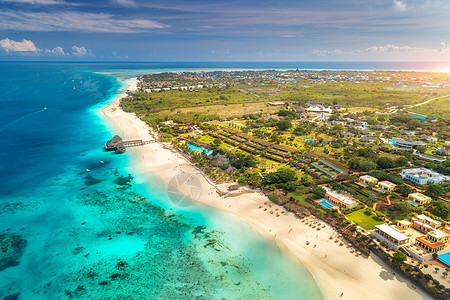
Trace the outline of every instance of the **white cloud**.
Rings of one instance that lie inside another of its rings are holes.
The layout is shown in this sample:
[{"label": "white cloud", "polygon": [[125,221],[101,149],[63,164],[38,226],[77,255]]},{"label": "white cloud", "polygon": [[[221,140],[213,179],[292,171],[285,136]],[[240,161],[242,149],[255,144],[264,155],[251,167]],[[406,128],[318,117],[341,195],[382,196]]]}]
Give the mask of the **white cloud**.
[{"label": "white cloud", "polygon": [[77,46],[73,46],[72,48],[73,52],[72,50],[72,55],[77,56],[87,56],[88,52],[86,48],[83,46],[79,47]]},{"label": "white cloud", "polygon": [[402,11],[401,12],[406,10],[407,8],[407,6],[405,2],[398,0],[394,0],[394,9],[398,11]]},{"label": "white cloud", "polygon": [[37,52],[38,50],[34,43],[30,40],[23,39],[21,42],[16,42],[16,41],[7,38],[0,40],[0,47],[7,52]]},{"label": "white cloud", "polygon": [[45,31],[49,32],[56,31],[72,31],[95,32],[127,33],[146,32],[158,29],[168,28],[169,26],[156,21],[145,19],[118,19],[115,15],[103,13],[62,12],[34,12],[12,11],[0,11],[0,27],[3,30],[26,31]]},{"label": "white cloud", "polygon": [[66,53],[62,47],[58,46],[52,49],[41,49],[37,48],[35,44],[30,40],[23,39],[22,41],[16,41],[6,38],[1,40],[0,41],[0,49],[3,49],[8,55],[47,56],[65,56],[88,57],[93,57],[94,55],[91,50],[86,49],[84,46],[72,46],[72,52]]},{"label": "white cloud", "polygon": [[63,49],[62,47],[58,46],[51,50],[48,49],[44,50],[45,55],[46,54],[58,56],[62,56],[66,55],[66,54]]}]

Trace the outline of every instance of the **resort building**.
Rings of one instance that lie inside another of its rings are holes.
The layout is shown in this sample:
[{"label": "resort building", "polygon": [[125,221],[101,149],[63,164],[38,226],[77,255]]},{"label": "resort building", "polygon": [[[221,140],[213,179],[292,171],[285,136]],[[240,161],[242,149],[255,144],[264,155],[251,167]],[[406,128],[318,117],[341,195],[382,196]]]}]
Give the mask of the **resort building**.
[{"label": "resort building", "polygon": [[406,220],[402,220],[397,222],[397,227],[398,227],[403,230],[410,229],[412,227],[412,223]]},{"label": "resort building", "polygon": [[269,102],[269,105],[274,106],[283,106],[284,104],[284,102]]},{"label": "resort building", "polygon": [[443,162],[447,159],[445,158],[439,157],[427,154],[417,152],[413,154],[423,159],[428,160],[440,162]]},{"label": "resort building", "polygon": [[430,197],[417,192],[416,193],[412,193],[408,195],[408,199],[412,201],[417,204],[423,205],[424,204],[430,203],[432,200],[432,198]]},{"label": "resort building", "polygon": [[369,175],[364,175],[359,177],[359,181],[367,185],[373,185],[373,186],[377,184],[378,183],[378,179]]},{"label": "resort building", "polygon": [[124,153],[126,150],[126,148],[123,141],[121,137],[117,135],[116,135],[104,145],[106,151],[114,151],[117,153]]},{"label": "resort building", "polygon": [[424,232],[429,232],[435,230],[431,225],[427,224],[424,223],[420,221],[416,218],[412,218],[413,227],[418,230]]},{"label": "resort building", "polygon": [[310,103],[310,105],[306,110],[307,112],[322,113],[320,112],[328,113],[332,113],[332,109],[328,107],[326,107],[321,103]]},{"label": "resort building", "polygon": [[386,224],[382,224],[380,225],[376,225],[374,230],[372,232],[378,239],[386,241],[389,245],[390,246],[396,250],[397,250],[402,246],[407,244],[410,240],[410,238],[398,230]]},{"label": "resort building", "polygon": [[393,183],[388,181],[382,181],[378,183],[379,188],[386,192],[393,192],[396,186],[397,185]]},{"label": "resort building", "polygon": [[442,183],[446,181],[450,181],[450,177],[446,176],[425,168],[414,168],[410,169],[403,169],[401,173],[402,178],[405,179],[409,180],[421,185],[430,183],[434,184],[438,184]]},{"label": "resort building", "polygon": [[358,203],[351,197],[347,195],[336,192],[327,187],[323,187],[326,191],[326,193],[325,197],[329,203],[330,203],[337,206],[345,208],[351,208],[355,207]]},{"label": "resort building", "polygon": [[441,226],[441,222],[438,221],[425,215],[421,214],[422,215],[418,215],[417,218],[418,220],[425,224],[427,224],[433,227],[433,228],[437,228]]},{"label": "resort building", "polygon": [[424,232],[428,232],[433,231],[442,224],[441,223],[441,222],[435,220],[427,216],[423,215],[418,215],[420,216],[414,217],[412,219],[413,227],[418,230]]},{"label": "resort building", "polygon": [[405,149],[413,149],[417,148],[417,146],[425,145],[426,143],[419,141],[405,140],[401,138],[392,138],[393,143],[391,144],[395,147]]},{"label": "resort building", "polygon": [[448,242],[450,238],[449,234],[443,231],[439,230],[433,230],[435,231],[428,232],[426,236],[421,236],[416,238],[416,245],[420,246],[421,247],[430,252],[436,253],[441,250],[445,248],[446,243]]}]

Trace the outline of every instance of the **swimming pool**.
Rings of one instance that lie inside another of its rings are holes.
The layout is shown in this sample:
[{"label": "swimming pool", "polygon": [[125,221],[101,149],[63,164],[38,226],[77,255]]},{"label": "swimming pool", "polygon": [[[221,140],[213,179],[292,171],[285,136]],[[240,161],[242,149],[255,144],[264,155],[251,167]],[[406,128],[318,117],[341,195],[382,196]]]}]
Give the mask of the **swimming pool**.
[{"label": "swimming pool", "polygon": [[316,141],[310,139],[307,140],[308,142],[317,143]]},{"label": "swimming pool", "polygon": [[210,150],[204,148],[198,147],[194,145],[190,144],[188,144],[189,148],[193,150],[205,151],[207,155],[209,155],[214,151]]},{"label": "swimming pool", "polygon": [[321,200],[323,201],[317,202],[326,208],[333,208],[334,206],[330,204],[325,200]]},{"label": "swimming pool", "polygon": [[418,204],[412,201],[409,202],[414,206],[417,206]]},{"label": "swimming pool", "polygon": [[437,259],[446,265],[450,267],[450,252],[449,252],[439,255]]},{"label": "swimming pool", "polygon": [[362,182],[359,182],[360,185],[367,186],[367,184]]},{"label": "swimming pool", "polygon": [[377,189],[381,192],[384,193],[386,192],[382,189]]}]

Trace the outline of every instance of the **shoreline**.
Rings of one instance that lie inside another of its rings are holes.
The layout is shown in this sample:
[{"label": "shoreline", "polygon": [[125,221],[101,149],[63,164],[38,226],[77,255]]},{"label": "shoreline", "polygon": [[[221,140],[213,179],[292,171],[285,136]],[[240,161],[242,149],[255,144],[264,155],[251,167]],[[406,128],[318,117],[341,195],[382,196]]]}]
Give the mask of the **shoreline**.
[{"label": "shoreline", "polygon": [[[320,220],[320,232],[306,224],[282,207],[274,204],[262,193],[251,193],[225,198],[218,194],[215,186],[210,183],[199,170],[178,153],[162,143],[156,142],[144,146],[128,149],[133,157],[133,164],[139,165],[139,171],[143,174],[148,173],[158,177],[167,185],[176,174],[187,173],[192,175],[198,179],[201,185],[201,194],[196,201],[234,214],[253,226],[263,235],[274,239],[279,246],[288,251],[307,268],[314,278],[325,299],[339,299],[343,292],[343,299],[355,299],[359,298],[374,299],[433,299],[423,291],[413,289],[410,282],[402,276],[396,275],[377,257],[356,257],[345,244],[341,247],[339,242],[335,242],[337,235],[333,228]],[[131,113],[126,113],[118,106],[125,91],[100,110],[103,116],[111,122],[124,139],[131,139],[154,140],[153,136],[149,133],[152,129],[144,122]],[[126,81],[129,90],[135,89],[137,82],[137,77]],[[189,187],[185,185],[180,188],[180,192],[186,195],[190,195]],[[226,190],[227,183],[217,186],[222,190]],[[285,211],[277,217],[276,212]],[[328,238],[334,236],[332,240]]]}]

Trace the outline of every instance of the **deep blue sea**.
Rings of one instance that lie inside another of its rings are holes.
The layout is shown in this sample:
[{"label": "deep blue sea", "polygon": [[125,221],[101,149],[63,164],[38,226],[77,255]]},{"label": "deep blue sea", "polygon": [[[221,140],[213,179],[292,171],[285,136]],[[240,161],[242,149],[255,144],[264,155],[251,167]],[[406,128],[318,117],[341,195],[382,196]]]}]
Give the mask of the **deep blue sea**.
[{"label": "deep blue sea", "polygon": [[429,65],[425,66],[385,63],[88,63],[0,62],[0,204],[0,299],[65,299],[322,299],[321,292],[308,270],[272,241],[265,238],[256,230],[233,215],[199,204],[189,208],[176,207],[168,200],[165,190],[157,179],[150,182],[138,178],[131,167],[131,157],[103,151],[103,143],[114,135],[114,128],[108,128],[98,110],[125,89],[124,80],[147,73],[174,70],[225,69],[433,69]]}]

